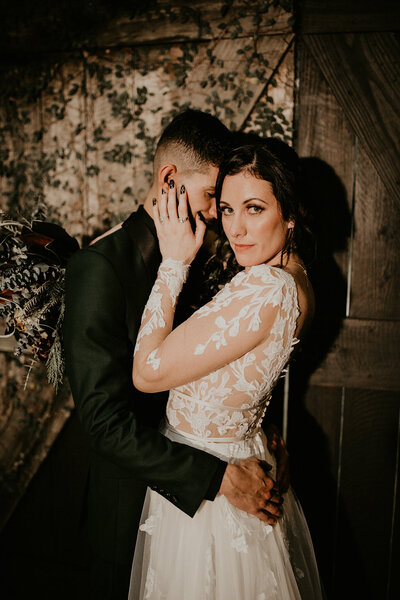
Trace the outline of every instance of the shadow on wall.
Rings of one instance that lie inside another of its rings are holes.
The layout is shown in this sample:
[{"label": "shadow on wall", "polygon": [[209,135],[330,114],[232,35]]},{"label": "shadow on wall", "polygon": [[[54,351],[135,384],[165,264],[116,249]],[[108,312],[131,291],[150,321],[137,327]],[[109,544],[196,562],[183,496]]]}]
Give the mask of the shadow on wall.
[{"label": "shadow on wall", "polygon": [[[316,158],[301,159],[308,205],[313,219],[313,228],[315,235],[315,257],[308,269],[316,298],[316,308],[314,322],[305,348],[308,361],[311,359],[310,374],[319,366],[331,348],[337,336],[346,313],[347,289],[347,250],[351,234],[351,216],[346,191],[340,179],[328,164]],[[342,270],[337,262],[338,258],[342,263]]]},{"label": "shadow on wall", "polygon": [[[341,564],[349,564],[349,597],[369,598],[368,590],[363,589],[362,566],[358,564],[356,547],[351,535],[351,528],[338,498],[338,472],[340,457],[340,450],[333,456],[332,448],[339,448],[341,388],[310,388],[310,378],[331,349],[346,315],[347,289],[346,271],[347,265],[347,250],[351,234],[351,215],[345,188],[333,169],[325,162],[316,158],[301,159],[310,211],[313,216],[316,245],[315,258],[307,268],[316,295],[316,311],[312,327],[291,364],[290,397],[288,443],[291,459],[293,486],[303,505],[313,538],[321,573],[328,597],[335,598],[335,566],[339,553]],[[346,547],[336,547],[336,541],[339,537],[338,522],[341,530],[346,529]],[[326,404],[333,401],[335,409]],[[347,561],[342,560],[344,554],[348,557]],[[337,262],[342,262],[342,270]]]}]

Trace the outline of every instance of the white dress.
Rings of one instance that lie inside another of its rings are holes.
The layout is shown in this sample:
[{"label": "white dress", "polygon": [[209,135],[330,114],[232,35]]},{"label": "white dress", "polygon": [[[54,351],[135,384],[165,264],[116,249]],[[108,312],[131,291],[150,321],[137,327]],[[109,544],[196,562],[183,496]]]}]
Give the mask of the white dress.
[{"label": "white dress", "polygon": [[[145,310],[134,356],[149,377],[172,383],[163,432],[172,440],[200,448],[230,462],[254,456],[273,464],[272,478],[275,472],[275,459],[269,452],[261,424],[273,388],[289,358],[293,345],[298,315],[297,290],[293,277],[281,269],[264,265],[253,266],[239,273],[206,305],[170,334],[175,304],[187,274],[187,268],[178,262],[168,259],[161,264],[157,278]],[[273,527],[236,508],[219,494],[213,502],[204,500],[192,519],[160,495],[148,488],[134,556],[129,600],[315,600],[323,597],[311,539],[301,507],[291,489],[284,496],[284,517]]]}]

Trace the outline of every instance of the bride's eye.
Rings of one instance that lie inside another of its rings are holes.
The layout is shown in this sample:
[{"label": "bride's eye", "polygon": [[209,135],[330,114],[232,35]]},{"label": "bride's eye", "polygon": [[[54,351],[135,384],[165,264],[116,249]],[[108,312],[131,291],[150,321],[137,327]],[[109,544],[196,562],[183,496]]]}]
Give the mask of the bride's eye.
[{"label": "bride's eye", "polygon": [[231,207],[227,206],[221,206],[219,209],[222,214],[225,215],[229,215],[233,213],[233,209]]},{"label": "bride's eye", "polygon": [[256,205],[251,205],[247,207],[249,208],[248,209],[250,214],[258,214],[264,211],[263,207]]}]

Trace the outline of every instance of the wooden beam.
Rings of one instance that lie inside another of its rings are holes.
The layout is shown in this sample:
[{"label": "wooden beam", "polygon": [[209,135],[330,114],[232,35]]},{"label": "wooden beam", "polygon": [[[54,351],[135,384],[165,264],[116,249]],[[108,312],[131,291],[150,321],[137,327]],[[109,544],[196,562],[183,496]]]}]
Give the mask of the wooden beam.
[{"label": "wooden beam", "polygon": [[[386,321],[355,319],[345,319],[337,336],[329,352],[320,365],[312,375],[310,381],[311,385],[332,386],[377,390],[400,391],[400,321]],[[324,339],[324,326],[329,330],[330,323],[322,323],[314,327],[321,339]]]},{"label": "wooden beam", "polygon": [[[270,6],[267,13],[259,14],[258,2],[251,1],[246,4],[246,16],[242,14],[244,6],[234,1],[225,16],[221,12],[226,1],[220,0],[212,2],[201,0],[192,0],[189,11],[186,3],[173,2],[164,0],[157,3],[157,8],[131,19],[125,16],[115,20],[102,29],[96,37],[98,47],[108,47],[137,44],[193,41],[204,41],[214,39],[232,39],[232,35],[239,37],[246,37],[253,34],[256,29],[259,36],[265,35],[289,33],[293,28],[291,20],[292,14],[287,12],[280,6]],[[254,20],[257,16],[262,17],[259,25],[255,27]],[[182,19],[182,12],[185,8],[187,13],[187,20]],[[240,28],[237,30],[235,23],[240,18]],[[228,27],[221,27],[224,22]]]},{"label": "wooden beam", "polygon": [[300,28],[302,33],[364,32],[371,31],[394,31],[400,29],[400,4],[398,0],[350,0],[306,0],[299,1],[300,9]]},{"label": "wooden beam", "polygon": [[350,124],[359,138],[388,191],[400,203],[400,166],[398,158],[400,151],[400,112],[399,97],[400,75],[400,46],[393,34],[370,34],[349,35],[343,34],[305,35],[304,40],[314,59],[325,77]]},{"label": "wooden beam", "polygon": [[250,36],[256,32],[258,36],[291,33],[293,29],[293,14],[278,4],[269,6],[267,11],[261,9],[259,0],[249,0],[244,2],[234,2],[228,7],[226,0],[192,0],[189,5],[181,0],[159,0],[155,8],[150,7],[132,14],[132,9],[119,9],[111,18],[107,18],[107,11],[96,16],[88,16],[85,28],[76,22],[76,16],[69,11],[64,15],[56,3],[51,11],[44,13],[40,5],[27,13],[21,10],[12,22],[12,28],[3,31],[0,23],[0,53],[6,54],[9,60],[13,55],[19,56],[47,53],[67,52],[81,48],[95,49],[154,44],[207,41],[219,39],[233,39]]}]

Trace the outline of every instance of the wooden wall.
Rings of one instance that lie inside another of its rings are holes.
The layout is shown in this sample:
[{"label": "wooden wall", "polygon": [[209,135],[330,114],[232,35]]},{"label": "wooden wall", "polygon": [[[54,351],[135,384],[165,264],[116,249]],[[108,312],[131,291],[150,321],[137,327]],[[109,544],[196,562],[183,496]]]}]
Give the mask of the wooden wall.
[{"label": "wooden wall", "polygon": [[291,395],[288,444],[292,450],[295,485],[302,499],[315,541],[321,568],[329,598],[391,599],[400,597],[399,578],[399,481],[400,372],[399,365],[400,325],[400,257],[399,246],[400,206],[400,126],[398,94],[400,79],[400,46],[393,30],[399,27],[399,10],[393,3],[319,2],[306,0],[301,6],[300,33],[297,44],[298,91],[296,144],[310,185],[310,199],[318,219],[318,258],[310,269],[317,295],[317,312],[315,324],[303,356],[299,355],[291,370]]}]

